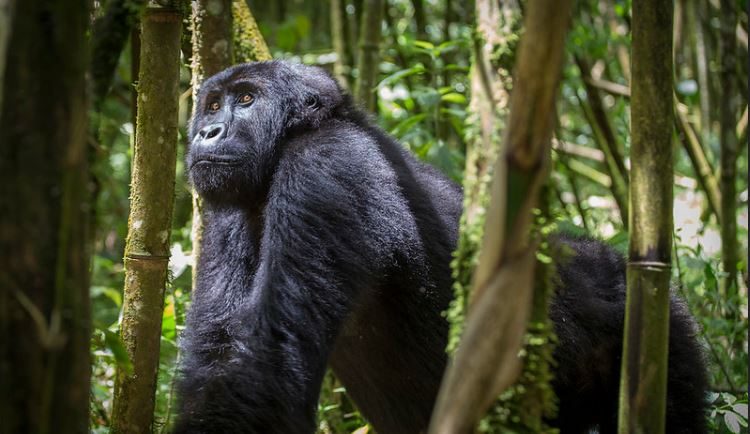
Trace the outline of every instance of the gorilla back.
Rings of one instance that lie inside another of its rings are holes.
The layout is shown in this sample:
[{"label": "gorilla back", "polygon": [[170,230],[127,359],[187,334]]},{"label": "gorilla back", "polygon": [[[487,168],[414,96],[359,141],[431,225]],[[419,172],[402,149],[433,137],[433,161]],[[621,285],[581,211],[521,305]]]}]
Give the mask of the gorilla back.
[{"label": "gorilla back", "polygon": [[[380,434],[425,432],[446,362],[447,323],[441,315],[452,296],[449,264],[456,242],[462,199],[461,190],[437,171],[420,162],[365,118],[328,74],[317,68],[276,61],[235,66],[209,79],[202,85],[190,131],[191,148],[187,159],[192,184],[204,199],[204,228],[193,299],[181,343],[184,356],[179,387],[181,407],[176,432],[313,433],[316,406],[325,367],[329,362],[363,413]],[[562,401],[557,424],[567,432],[585,432],[591,426],[609,433],[616,413],[624,300],[624,270],[622,259],[597,242],[559,238],[577,252],[571,260],[560,264],[560,285],[551,310],[561,342],[556,390]],[[690,318],[675,299],[671,326],[668,431],[673,432],[702,432],[704,371]]]}]

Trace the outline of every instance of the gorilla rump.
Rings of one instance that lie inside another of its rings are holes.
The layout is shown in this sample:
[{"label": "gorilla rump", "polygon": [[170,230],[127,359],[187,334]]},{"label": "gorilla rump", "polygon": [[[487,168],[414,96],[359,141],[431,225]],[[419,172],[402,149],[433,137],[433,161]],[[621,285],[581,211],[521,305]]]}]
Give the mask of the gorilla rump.
[{"label": "gorilla rump", "polygon": [[[456,241],[462,202],[462,190],[431,167],[420,162],[361,113],[328,74],[317,68],[276,61],[235,66],[207,80],[202,86],[190,130],[191,147],[187,160],[191,181],[204,200],[204,230],[192,304],[182,342],[184,358],[179,389],[181,409],[176,431],[195,433],[313,433],[315,426],[316,406],[325,367],[329,363],[363,413],[380,434],[413,434],[426,430],[446,362],[445,348],[448,326],[442,315],[452,295],[449,263]],[[599,242],[560,235],[555,240],[571,247],[575,255],[558,264],[557,290],[550,311],[559,339],[555,388],[561,402],[557,424],[564,433],[582,433],[595,426],[602,433],[615,433],[625,296],[624,259]],[[705,371],[691,318],[680,301],[673,298],[671,310],[667,430],[671,433],[704,433]]]}]

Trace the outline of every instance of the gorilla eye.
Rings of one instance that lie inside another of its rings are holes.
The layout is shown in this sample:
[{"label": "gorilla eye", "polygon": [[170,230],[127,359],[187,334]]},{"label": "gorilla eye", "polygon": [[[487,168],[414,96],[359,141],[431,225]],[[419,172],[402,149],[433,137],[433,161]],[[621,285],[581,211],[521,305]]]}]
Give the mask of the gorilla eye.
[{"label": "gorilla eye", "polygon": [[254,100],[253,96],[249,93],[245,93],[239,97],[238,102],[241,104],[250,104]]},{"label": "gorilla eye", "polygon": [[213,112],[218,111],[220,107],[220,105],[218,102],[214,101],[215,102],[211,102],[208,106],[208,109]]}]

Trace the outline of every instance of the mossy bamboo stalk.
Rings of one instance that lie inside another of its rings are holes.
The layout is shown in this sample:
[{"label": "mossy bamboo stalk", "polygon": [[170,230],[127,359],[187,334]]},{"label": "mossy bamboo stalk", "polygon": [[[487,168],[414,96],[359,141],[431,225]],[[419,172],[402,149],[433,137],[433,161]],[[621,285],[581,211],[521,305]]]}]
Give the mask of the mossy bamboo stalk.
[{"label": "mossy bamboo stalk", "polygon": [[177,8],[148,8],[143,16],[137,123],[132,174],[130,214],[125,252],[125,284],[121,335],[132,364],[132,373],[120,367],[116,374],[112,419],[112,433],[138,433],[151,432],[154,407],[154,397],[158,366],[164,292],[167,282],[170,231],[174,196],[178,111],[178,95],[182,14]]},{"label": "mossy bamboo stalk", "polygon": [[663,433],[665,428],[667,369],[667,351],[669,328],[669,301],[673,223],[673,158],[672,41],[673,7],[672,0],[634,0],[632,10],[632,70],[631,127],[632,135],[630,191],[630,225],[629,260],[627,268],[627,295],[619,413],[619,433]]},{"label": "mossy bamboo stalk", "polygon": [[234,42],[233,50],[235,57],[234,61],[237,63],[272,60],[270,51],[260,31],[249,5],[249,1],[237,0],[232,2]]}]

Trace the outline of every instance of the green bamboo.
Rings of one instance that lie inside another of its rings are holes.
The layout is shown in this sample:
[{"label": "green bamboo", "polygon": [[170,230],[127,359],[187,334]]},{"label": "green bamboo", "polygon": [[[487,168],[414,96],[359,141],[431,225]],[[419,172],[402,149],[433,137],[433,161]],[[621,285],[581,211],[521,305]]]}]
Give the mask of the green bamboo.
[{"label": "green bamboo", "polygon": [[695,131],[687,119],[686,115],[680,111],[680,107],[675,98],[675,124],[679,132],[679,136],[692,164],[697,179],[706,196],[709,208],[713,214],[717,217],[717,222],[721,222],[721,193],[718,182],[714,174],[714,170],[709,161],[705,151]]},{"label": "green bamboo", "polygon": [[[726,298],[737,302],[738,288],[737,282],[739,251],[737,229],[737,160],[739,153],[739,146],[736,130],[739,101],[742,96],[737,89],[737,43],[735,33],[737,18],[734,2],[729,0],[722,0],[720,15],[721,24],[719,44],[721,67],[720,75],[722,93],[719,110],[720,145],[721,151],[720,156],[721,216],[725,217],[721,221],[722,261],[723,270],[725,274],[722,280],[722,289]],[[739,311],[733,308],[729,313],[729,319],[739,320]]]},{"label": "green bamboo", "polygon": [[611,190],[619,209],[624,226],[627,228],[628,216],[628,174],[621,151],[605,109],[598,89],[592,82],[590,75],[590,68],[587,61],[578,55],[574,57],[581,74],[586,91],[587,97],[585,102],[579,96],[579,101],[586,117],[595,135],[596,141],[605,156],[605,168],[612,181]]},{"label": "green bamboo", "polygon": [[131,186],[131,199],[125,255],[125,283],[121,335],[132,363],[132,373],[119,367],[116,375],[112,417],[112,433],[146,433],[152,430],[155,390],[158,366],[164,292],[167,282],[170,233],[174,194],[178,112],[180,49],[182,14],[175,8],[154,8],[146,10],[142,20],[141,57],[138,91],[138,109]]},{"label": "green bamboo", "polygon": [[673,5],[671,0],[634,0],[632,10],[632,73],[631,126],[632,132],[630,194],[630,235],[625,326],[621,378],[618,433],[664,433],[665,424],[669,314],[669,295],[673,224],[672,210],[673,196],[673,162],[672,37]]},{"label": "green bamboo", "polygon": [[363,0],[364,6],[362,13],[357,69],[358,75],[354,93],[358,101],[370,112],[374,112],[376,108],[376,100],[374,90],[379,74],[379,47],[381,36],[381,28],[384,8],[382,0]]}]

